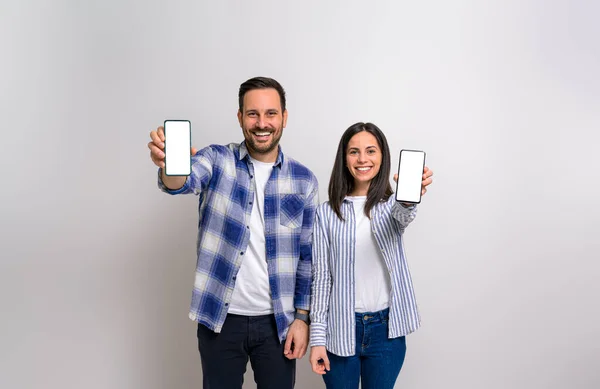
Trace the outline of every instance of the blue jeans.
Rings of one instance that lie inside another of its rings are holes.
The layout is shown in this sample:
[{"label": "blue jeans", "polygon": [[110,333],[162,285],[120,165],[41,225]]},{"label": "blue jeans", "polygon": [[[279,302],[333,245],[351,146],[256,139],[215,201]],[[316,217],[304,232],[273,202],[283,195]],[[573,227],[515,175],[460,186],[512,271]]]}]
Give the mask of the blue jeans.
[{"label": "blue jeans", "polygon": [[360,380],[362,389],[393,389],[403,364],[406,352],[405,336],[388,340],[388,324],[389,308],[382,311],[369,313],[355,313],[356,327],[356,348],[354,356],[342,357],[327,352],[330,363],[330,370],[323,376],[327,389],[358,389]]}]

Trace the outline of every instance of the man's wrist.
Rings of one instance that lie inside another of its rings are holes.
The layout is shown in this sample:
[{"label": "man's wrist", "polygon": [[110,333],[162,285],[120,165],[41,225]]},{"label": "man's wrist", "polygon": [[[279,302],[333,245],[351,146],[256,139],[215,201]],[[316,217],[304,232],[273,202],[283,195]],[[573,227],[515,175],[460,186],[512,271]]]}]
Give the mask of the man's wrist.
[{"label": "man's wrist", "polygon": [[309,312],[305,310],[303,310],[298,309],[295,313],[295,319],[300,320],[304,322],[308,325],[310,325],[310,321]]}]

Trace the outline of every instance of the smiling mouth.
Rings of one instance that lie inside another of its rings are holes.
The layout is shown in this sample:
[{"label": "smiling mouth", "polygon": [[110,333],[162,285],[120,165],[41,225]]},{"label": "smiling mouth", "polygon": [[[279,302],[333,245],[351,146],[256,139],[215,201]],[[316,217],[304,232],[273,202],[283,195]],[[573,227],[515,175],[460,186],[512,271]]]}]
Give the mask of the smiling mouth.
[{"label": "smiling mouth", "polygon": [[356,170],[358,170],[360,172],[367,172],[371,170],[373,168],[371,167],[360,167],[358,168],[357,166]]},{"label": "smiling mouth", "polygon": [[252,134],[256,140],[261,141],[265,141],[269,139],[272,133],[273,132],[267,131],[255,131],[257,132],[252,132]]}]

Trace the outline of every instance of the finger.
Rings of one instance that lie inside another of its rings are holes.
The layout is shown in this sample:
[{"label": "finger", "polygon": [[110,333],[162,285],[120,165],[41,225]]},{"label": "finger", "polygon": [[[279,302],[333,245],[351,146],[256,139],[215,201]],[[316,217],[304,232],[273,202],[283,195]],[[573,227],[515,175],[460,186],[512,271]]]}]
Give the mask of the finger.
[{"label": "finger", "polygon": [[325,356],[323,356],[323,362],[324,368],[328,371],[330,371],[330,363],[328,358],[325,354]]},{"label": "finger", "polygon": [[304,346],[305,347],[301,347],[299,352],[298,355],[298,359],[302,359],[306,353],[306,349],[308,349]]},{"label": "finger", "polygon": [[151,152],[151,156],[153,160],[163,160],[165,157],[165,153],[160,149],[153,143],[149,143],[149,145],[148,146]]},{"label": "finger", "polygon": [[301,353],[301,348],[299,347],[294,347],[292,354],[293,359],[299,359],[300,351]]},{"label": "finger", "polygon": [[422,196],[426,194],[425,193],[427,192],[427,189],[423,188],[421,194]]},{"label": "finger", "polygon": [[151,151],[150,157],[151,155],[151,159],[155,165],[161,168],[164,168],[165,166],[164,160],[163,160],[156,158],[155,157]]},{"label": "finger", "polygon": [[289,356],[287,355],[291,353],[290,352],[292,341],[292,336],[289,336],[289,334],[286,340],[284,348],[284,355]]},{"label": "finger", "polygon": [[428,178],[422,181],[422,186],[425,187],[431,184],[433,180],[430,178]]},{"label": "finger", "polygon": [[157,132],[160,139],[163,143],[165,141],[164,128],[163,126],[159,126],[157,129]]},{"label": "finger", "polygon": [[150,134],[151,140],[152,138],[152,143],[153,143],[158,147],[162,149],[163,147],[164,149],[164,139],[162,140],[161,141],[160,137],[156,131],[152,131]]},{"label": "finger", "polygon": [[424,179],[431,177],[433,175],[433,171],[426,167],[425,167],[424,171],[423,178]]},{"label": "finger", "polygon": [[394,177],[393,178],[396,183],[398,182],[398,174],[394,174]]},{"label": "finger", "polygon": [[192,156],[196,154],[197,153],[197,149],[193,147],[191,149],[191,154]]}]

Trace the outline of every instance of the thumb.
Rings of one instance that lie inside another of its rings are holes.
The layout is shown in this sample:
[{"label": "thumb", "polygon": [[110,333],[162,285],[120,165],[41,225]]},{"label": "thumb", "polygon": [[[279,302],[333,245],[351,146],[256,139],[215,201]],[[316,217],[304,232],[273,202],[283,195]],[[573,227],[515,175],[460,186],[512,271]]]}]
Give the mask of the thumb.
[{"label": "thumb", "polygon": [[193,147],[191,147],[191,155],[195,155],[197,153],[197,149]]},{"label": "thumb", "polygon": [[394,174],[394,177],[393,178],[396,183],[398,182],[398,174]]},{"label": "thumb", "polygon": [[330,371],[330,363],[327,355],[325,354],[322,358],[324,363],[325,369],[328,371]]}]

